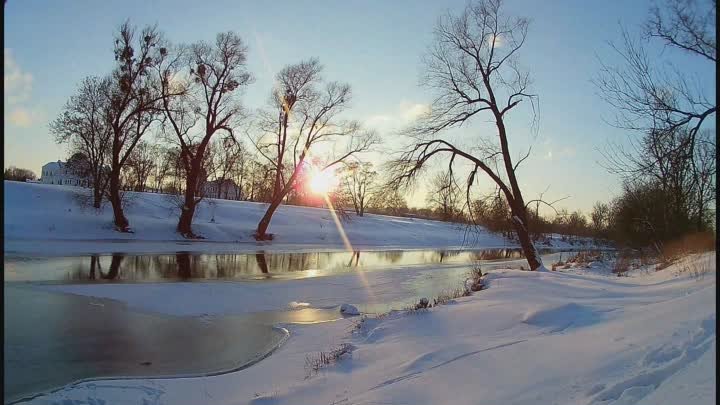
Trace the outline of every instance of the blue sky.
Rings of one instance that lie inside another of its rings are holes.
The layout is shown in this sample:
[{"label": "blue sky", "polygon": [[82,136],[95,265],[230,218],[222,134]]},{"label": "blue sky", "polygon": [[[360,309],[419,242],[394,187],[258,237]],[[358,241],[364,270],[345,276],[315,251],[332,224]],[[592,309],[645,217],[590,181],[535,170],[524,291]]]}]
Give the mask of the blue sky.
[{"label": "blue sky", "polygon": [[[263,107],[270,90],[274,73],[286,64],[314,56],[320,59],[328,79],[350,82],[353,88],[353,104],[347,115],[377,128],[391,146],[399,142],[393,131],[410,121],[430,100],[431,93],[418,85],[421,56],[431,41],[433,27],[439,15],[447,10],[461,10],[466,1],[276,1],[272,2],[228,1],[68,1],[10,0],[5,7],[5,166],[25,167],[39,173],[42,163],[66,158],[66,148],[55,144],[47,127],[84,76],[104,74],[113,66],[112,36],[118,25],[128,17],[135,25],[154,24],[173,42],[212,41],[218,32],[232,30],[244,37],[249,45],[248,67],[257,80],[246,90],[245,101],[249,108]],[[548,1],[506,0],[506,13],[528,17],[532,20],[520,61],[534,79],[534,90],[540,97],[540,127],[534,138],[527,127],[527,117],[519,116],[511,128],[511,147],[518,156],[532,143],[534,154],[518,174],[528,200],[550,186],[547,199],[572,196],[560,205],[588,212],[596,200],[607,201],[619,191],[618,181],[597,163],[602,160],[599,150],[609,141],[621,141],[629,135],[604,123],[613,113],[598,96],[590,80],[599,68],[596,56],[614,60],[606,41],[619,39],[619,21],[634,31],[646,16],[650,1],[614,1],[600,2],[561,0]],[[423,204],[425,191],[420,187],[410,199],[411,205]],[[476,136],[469,127],[457,136]],[[677,63],[697,68],[680,56]]]}]

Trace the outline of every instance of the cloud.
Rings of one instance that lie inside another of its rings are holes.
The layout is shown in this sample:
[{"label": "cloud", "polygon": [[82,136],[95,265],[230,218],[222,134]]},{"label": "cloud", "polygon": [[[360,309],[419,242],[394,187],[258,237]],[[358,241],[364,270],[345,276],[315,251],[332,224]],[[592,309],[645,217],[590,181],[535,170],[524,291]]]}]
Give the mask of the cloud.
[{"label": "cloud", "polygon": [[30,127],[32,124],[32,114],[29,110],[22,108],[15,108],[13,111],[6,115],[6,120],[12,124],[19,127]]},{"label": "cloud", "polygon": [[371,128],[374,128],[382,132],[389,132],[399,130],[405,127],[423,115],[430,111],[430,104],[414,103],[403,100],[398,105],[393,111],[383,114],[374,115],[365,120],[366,125]]},{"label": "cloud", "polygon": [[561,148],[552,147],[551,144],[547,144],[548,149],[544,155],[544,160],[553,160],[553,158],[565,158],[574,157],[576,154],[576,149],[570,146],[566,146]]},{"label": "cloud", "polygon": [[426,114],[430,111],[430,107],[428,104],[412,103],[404,102],[404,101],[400,103],[401,116],[405,122],[409,123]]},{"label": "cloud", "polygon": [[21,103],[30,99],[32,87],[33,78],[31,74],[23,71],[15,60],[11,49],[4,47],[4,84],[5,88],[4,93],[4,97],[7,104],[14,105]]}]

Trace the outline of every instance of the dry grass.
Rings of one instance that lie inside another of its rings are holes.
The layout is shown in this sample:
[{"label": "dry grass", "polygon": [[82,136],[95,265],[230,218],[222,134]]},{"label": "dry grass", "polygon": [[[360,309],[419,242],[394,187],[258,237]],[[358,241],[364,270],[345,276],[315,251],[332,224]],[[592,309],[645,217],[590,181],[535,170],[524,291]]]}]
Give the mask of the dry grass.
[{"label": "dry grass", "polygon": [[678,275],[683,274],[689,274],[693,278],[698,281],[702,280],[710,271],[712,268],[712,260],[715,258],[699,256],[687,257],[678,263],[679,270],[678,271]]},{"label": "dry grass", "polygon": [[663,244],[662,251],[665,260],[674,261],[689,254],[706,252],[714,250],[716,241],[715,236],[712,232],[700,232],[686,235],[676,240]]},{"label": "dry grass", "polygon": [[690,255],[714,250],[716,241],[714,233],[709,232],[701,232],[686,235],[673,241],[663,244],[658,255],[651,252],[643,252],[643,256],[641,256],[641,262],[648,262],[648,264],[656,264],[656,271],[662,270],[676,263],[683,258]]},{"label": "dry grass", "polygon": [[587,265],[592,262],[598,261],[602,261],[602,252],[594,250],[587,251],[581,251],[567,259],[567,263],[573,263],[577,265]]},{"label": "dry grass", "polygon": [[586,251],[580,251],[575,254],[570,256],[566,261],[562,261],[562,255],[557,262],[553,263],[551,268],[553,272],[559,269],[569,269],[575,267],[589,267],[590,263],[604,260],[603,252],[596,250],[588,250]]},{"label": "dry grass", "polygon": [[354,349],[353,345],[346,343],[344,343],[329,351],[322,351],[317,353],[309,354],[306,357],[305,367],[306,373],[306,378],[310,378],[319,372],[323,368],[335,363],[347,354],[351,353]]},{"label": "dry grass", "polygon": [[618,255],[613,266],[612,273],[617,274],[618,277],[623,276],[630,268],[632,261],[632,252],[629,250],[622,250]]},{"label": "dry grass", "polygon": [[433,306],[444,305],[457,298],[471,295],[471,291],[463,287],[459,287],[454,289],[445,290],[439,294],[436,298],[433,299]]}]

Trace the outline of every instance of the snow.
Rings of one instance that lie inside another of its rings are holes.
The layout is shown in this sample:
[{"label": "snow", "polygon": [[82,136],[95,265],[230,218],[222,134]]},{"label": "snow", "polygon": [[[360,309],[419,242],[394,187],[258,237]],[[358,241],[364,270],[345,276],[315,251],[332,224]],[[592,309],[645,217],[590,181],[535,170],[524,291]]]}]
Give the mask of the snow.
[{"label": "snow", "polygon": [[270,282],[236,282],[216,281],[192,283],[154,283],[124,284],[120,283],[43,285],[36,286],[52,291],[91,296],[119,301],[135,310],[152,312],[175,316],[236,315],[264,311],[274,311],[307,307],[338,310],[342,304],[361,305],[372,311],[384,308],[385,303],[402,302],[422,283],[433,283],[440,286],[457,287],[446,280],[459,279],[467,270],[467,265],[443,266],[440,274],[438,268],[412,266],[393,268],[386,271],[356,272],[342,275],[318,277],[296,280],[274,280]]},{"label": "snow", "polygon": [[[194,231],[206,238],[199,241],[188,241],[175,231],[180,210],[176,196],[163,194],[127,192],[126,214],[134,233],[120,233],[114,230],[111,207],[107,205],[98,212],[91,208],[83,208],[76,202],[78,194],[89,193],[88,189],[73,187],[4,181],[5,254],[41,254],[45,256],[97,253],[156,253],[181,251],[192,252],[253,252],[259,250],[271,251],[344,250],[345,246],[331,214],[327,209],[280,205],[268,229],[276,238],[271,242],[256,242],[252,236],[260,219],[268,204],[214,199],[204,199],[198,208],[193,225]],[[492,233],[471,231],[464,225],[437,221],[367,214],[363,217],[352,216],[343,226],[351,245],[358,250],[390,249],[456,249],[469,246],[487,248],[517,247],[518,245]],[[559,248],[569,247],[567,243],[555,239],[553,246]]]},{"label": "snow", "polygon": [[[155,404],[437,404],[578,404],[582,405],[669,404],[697,405],[715,403],[716,287],[715,252],[688,258],[685,263],[698,264],[707,271],[698,276],[679,263],[657,272],[645,268],[630,272],[626,278],[611,274],[612,263],[604,262],[565,271],[536,272],[502,269],[488,271],[485,290],[455,300],[455,304],[408,312],[395,311],[380,317],[349,318],[313,325],[285,325],[290,331],[290,340],[273,355],[249,369],[219,376],[187,379],[139,379],[82,383],[30,401],[34,404],[72,403]],[[343,296],[350,290],[391,288],[374,282],[359,287],[351,277],[339,276],[295,281],[283,288],[292,288],[298,301],[314,303],[316,294],[332,295],[326,290],[338,288],[337,295],[349,302],[357,302]],[[332,350],[343,344],[351,344],[354,350],[311,376],[304,368],[307,356]],[[126,301],[146,310],[157,310],[170,293],[154,294],[146,289],[143,301]],[[219,284],[211,283],[206,296],[220,295],[227,301],[237,300],[238,290],[218,288]],[[194,283],[167,284],[177,296],[193,300]],[[79,286],[76,292],[91,295],[123,286]],[[214,313],[232,313],[232,307],[213,297]],[[117,296],[129,299],[129,290]]]}]

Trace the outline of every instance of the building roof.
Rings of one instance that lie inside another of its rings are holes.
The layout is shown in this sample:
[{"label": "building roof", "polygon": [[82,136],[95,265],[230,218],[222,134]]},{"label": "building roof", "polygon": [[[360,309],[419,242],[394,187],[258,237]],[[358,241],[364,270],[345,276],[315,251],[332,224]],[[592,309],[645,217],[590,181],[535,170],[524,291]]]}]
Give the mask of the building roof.
[{"label": "building roof", "polygon": [[54,169],[59,169],[63,167],[67,163],[58,160],[57,162],[50,162],[42,166],[43,171],[45,169],[51,170]]}]

